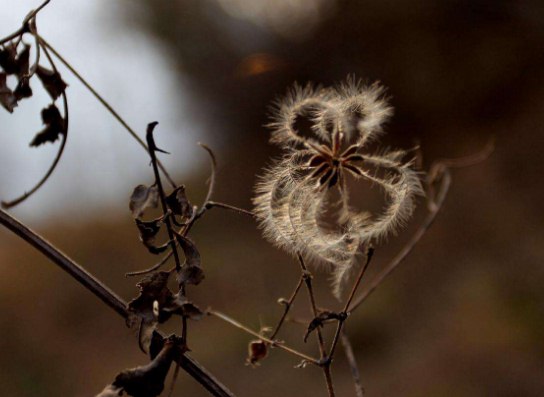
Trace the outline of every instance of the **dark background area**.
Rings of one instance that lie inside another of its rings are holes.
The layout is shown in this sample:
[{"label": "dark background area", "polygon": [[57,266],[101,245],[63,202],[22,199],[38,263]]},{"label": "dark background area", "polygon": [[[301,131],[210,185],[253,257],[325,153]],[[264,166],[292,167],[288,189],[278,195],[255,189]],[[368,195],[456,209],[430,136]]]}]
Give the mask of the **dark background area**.
[{"label": "dark background area", "polygon": [[[284,24],[232,16],[215,1],[147,1],[135,8],[126,3],[125,28],[142,30],[163,41],[188,92],[190,110],[209,133],[207,143],[215,149],[220,163],[215,199],[249,209],[256,176],[279,150],[268,144],[267,106],[295,81],[333,84],[352,74],[371,82],[379,79],[388,89],[395,112],[382,143],[386,146],[407,148],[420,144],[425,168],[435,160],[477,153],[494,136],[497,149],[485,163],[453,172],[453,184],[442,213],[408,259],[349,320],[347,328],[357,355],[367,396],[541,396],[544,391],[544,247],[542,135],[544,116],[544,6],[538,1],[349,1],[311,2],[316,8],[291,19],[284,15]],[[122,369],[145,363],[134,334],[117,316],[12,234],[0,230],[0,330],[0,382],[2,394],[22,396],[94,395]],[[255,328],[273,324],[282,312],[276,298],[289,295],[298,278],[298,264],[262,239],[253,220],[213,209],[191,233],[200,248],[207,277],[200,287],[189,290],[194,303],[219,309]],[[296,359],[275,349],[257,370],[244,365],[248,336],[207,317],[190,328],[192,354],[239,396],[326,396],[322,375],[315,368],[293,369]],[[55,219],[38,230],[127,299],[136,295],[135,280],[122,277],[126,271],[144,268],[157,261],[140,244],[128,210],[124,213],[83,214],[75,219]],[[423,202],[407,230],[377,249],[369,278],[387,264],[415,229],[425,213]],[[340,396],[354,395],[349,373],[341,353],[333,371]],[[190,199],[197,203],[204,197],[207,168],[184,179]],[[206,396],[205,392],[182,372],[174,396]],[[287,342],[313,354],[315,345],[302,346],[302,326],[291,323],[283,336]],[[339,306],[327,289],[327,274],[317,273],[318,299],[324,306]],[[309,317],[305,298],[295,308],[297,315]],[[151,168],[141,182],[151,181]],[[287,2],[268,2],[278,7]],[[175,156],[176,148],[165,148]]]}]

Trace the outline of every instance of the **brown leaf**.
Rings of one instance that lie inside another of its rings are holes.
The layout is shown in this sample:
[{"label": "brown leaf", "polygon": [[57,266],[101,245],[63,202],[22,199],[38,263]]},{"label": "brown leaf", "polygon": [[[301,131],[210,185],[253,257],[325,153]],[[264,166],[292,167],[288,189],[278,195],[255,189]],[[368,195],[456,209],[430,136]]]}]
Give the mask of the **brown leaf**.
[{"label": "brown leaf", "polygon": [[7,110],[12,113],[14,109],[17,105],[17,99],[13,92],[7,85],[7,77],[5,73],[0,73],[0,104]]},{"label": "brown leaf", "polygon": [[177,277],[178,284],[189,284],[198,285],[204,278],[204,274],[201,265],[201,259],[200,254],[194,243],[189,239],[181,235],[177,235],[177,240],[181,248],[183,249],[185,257],[185,261],[178,272]]},{"label": "brown leaf", "polygon": [[31,147],[36,147],[41,145],[46,142],[54,142],[58,139],[60,135],[64,135],[66,133],[65,128],[65,123],[57,107],[53,103],[49,106],[41,111],[42,120],[46,127],[40,132],[36,135],[30,144]]},{"label": "brown leaf", "polygon": [[187,220],[191,218],[193,214],[193,206],[189,201],[186,195],[185,186],[181,185],[172,192],[171,194],[166,197],[166,201],[167,205],[170,209],[174,215],[180,216],[183,220]]},{"label": "brown leaf", "polygon": [[159,199],[158,189],[155,185],[148,187],[144,185],[137,185],[134,189],[129,202],[129,207],[131,211],[134,218],[140,218],[144,213],[147,208],[157,208]]},{"label": "brown leaf", "polygon": [[140,219],[136,218],[135,220],[140,234],[140,239],[149,251],[150,253],[155,254],[159,254],[165,251],[169,247],[170,243],[168,242],[160,246],[155,245],[155,238],[161,227],[165,218],[161,217],[154,220],[148,221],[144,221]]},{"label": "brown leaf", "polygon": [[58,98],[66,89],[67,85],[62,79],[60,75],[57,71],[53,71],[39,65],[38,66],[36,72],[43,85],[46,90],[54,100]]},{"label": "brown leaf", "polygon": [[261,340],[254,340],[249,343],[248,348],[248,356],[246,360],[246,364],[254,367],[258,365],[261,360],[267,357],[268,353],[268,344]]},{"label": "brown leaf", "polygon": [[306,342],[308,337],[313,331],[319,327],[323,327],[325,321],[332,320],[344,321],[346,317],[346,313],[340,312],[341,313],[327,311],[323,311],[316,317],[312,320],[308,326],[307,331],[304,337],[304,342]]},{"label": "brown leaf", "polygon": [[179,338],[172,337],[167,340],[161,350],[149,364],[131,369],[123,371],[117,375],[113,383],[109,386],[100,394],[96,397],[111,397],[115,395],[124,392],[133,397],[155,397],[160,395],[164,388],[164,383],[179,343]]},{"label": "brown leaf", "polygon": [[15,43],[12,42],[4,47],[3,49],[0,49],[0,67],[4,70],[6,74],[13,74],[17,73],[19,68],[16,57],[17,57],[17,52]]},{"label": "brown leaf", "polygon": [[128,307],[129,317],[127,321],[131,327],[134,324],[139,324],[139,343],[140,347],[144,352],[148,352],[150,336],[155,329],[157,324],[167,321],[173,313],[169,311],[164,311],[165,306],[170,306],[175,297],[169,289],[167,285],[170,273],[168,272],[158,272],[150,275],[141,280],[137,285],[140,291],[139,296],[135,298],[128,303]]},{"label": "brown leaf", "polygon": [[14,91],[14,94],[17,100],[22,100],[20,99],[31,97],[33,93],[29,83],[29,78],[25,76],[19,79],[16,87]]},{"label": "brown leaf", "polygon": [[16,60],[17,67],[17,71],[16,72],[18,77],[21,78],[25,76],[28,76],[29,72],[29,66],[30,46],[25,44],[23,49],[19,54]]}]

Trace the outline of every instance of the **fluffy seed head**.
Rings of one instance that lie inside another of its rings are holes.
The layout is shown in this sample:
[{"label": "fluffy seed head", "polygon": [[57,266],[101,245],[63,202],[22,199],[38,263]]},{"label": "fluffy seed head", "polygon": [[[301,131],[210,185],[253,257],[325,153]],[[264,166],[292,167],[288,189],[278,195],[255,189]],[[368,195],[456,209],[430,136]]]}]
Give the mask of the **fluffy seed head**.
[{"label": "fluffy seed head", "polygon": [[[423,194],[419,173],[414,170],[412,161],[403,162],[404,151],[384,151],[373,154],[362,153],[366,144],[380,136],[383,124],[393,113],[384,96],[384,89],[377,83],[367,86],[349,76],[345,83],[329,88],[295,85],[288,93],[285,99],[276,103],[271,124],[271,142],[280,146],[284,151],[284,155],[263,173],[256,187],[255,210],[266,238],[279,247],[293,254],[301,254],[313,263],[327,264],[332,272],[334,295],[339,296],[342,286],[350,274],[363,247],[380,241],[398,230],[410,217],[415,209],[415,196]],[[386,197],[386,205],[378,215],[355,210],[350,204],[346,181],[350,178],[356,180],[364,179],[379,186]],[[296,119],[301,116],[311,119],[313,136],[303,136],[295,128]],[[337,202],[333,200],[333,193],[340,197]],[[334,218],[331,225],[331,208]]]}]

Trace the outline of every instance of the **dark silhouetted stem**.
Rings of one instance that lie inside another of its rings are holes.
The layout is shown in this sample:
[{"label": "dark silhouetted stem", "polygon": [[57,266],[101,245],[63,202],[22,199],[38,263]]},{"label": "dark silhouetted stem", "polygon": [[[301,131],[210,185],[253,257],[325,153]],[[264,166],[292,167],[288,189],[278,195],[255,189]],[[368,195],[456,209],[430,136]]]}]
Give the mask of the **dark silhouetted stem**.
[{"label": "dark silhouetted stem", "polygon": [[[127,306],[125,302],[106,286],[87,271],[36,233],[4,211],[0,209],[0,224],[27,242],[76,280],[80,284],[96,296],[123,318],[126,319],[128,315]],[[233,397],[234,395],[211,374],[195,360],[186,354],[178,354],[174,359],[185,371],[205,388],[212,395],[218,397]]]}]

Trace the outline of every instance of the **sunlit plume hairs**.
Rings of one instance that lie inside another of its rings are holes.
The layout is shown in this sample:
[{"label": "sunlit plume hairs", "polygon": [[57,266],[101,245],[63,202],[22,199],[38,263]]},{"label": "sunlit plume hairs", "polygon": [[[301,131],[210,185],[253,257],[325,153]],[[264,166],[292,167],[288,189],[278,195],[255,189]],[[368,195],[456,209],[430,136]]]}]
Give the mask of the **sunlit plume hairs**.
[{"label": "sunlit plume hairs", "polygon": [[[283,155],[261,177],[256,187],[255,210],[266,238],[279,247],[293,254],[301,254],[315,264],[327,264],[332,271],[334,295],[339,296],[343,285],[357,262],[357,257],[368,244],[380,242],[387,236],[397,231],[407,221],[414,211],[416,196],[423,194],[419,173],[413,169],[413,161],[402,161],[406,154],[403,150],[363,154],[363,149],[383,132],[382,125],[392,114],[392,109],[384,98],[384,89],[376,83],[368,86],[348,76],[347,82],[331,88],[295,85],[283,100],[276,102],[269,128],[271,128],[271,142],[283,148]],[[364,179],[380,186],[386,197],[386,204],[379,214],[356,210],[350,204],[347,179],[359,180]],[[310,119],[312,135],[304,136],[294,128],[298,117]],[[333,209],[334,223],[330,222],[330,210]]]}]

